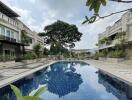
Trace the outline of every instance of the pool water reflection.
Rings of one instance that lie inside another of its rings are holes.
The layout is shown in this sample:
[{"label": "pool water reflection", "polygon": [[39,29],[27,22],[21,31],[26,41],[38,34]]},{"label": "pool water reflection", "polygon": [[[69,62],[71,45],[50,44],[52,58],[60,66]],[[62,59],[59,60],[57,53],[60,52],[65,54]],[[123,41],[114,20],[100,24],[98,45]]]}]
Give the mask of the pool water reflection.
[{"label": "pool water reflection", "polygon": [[[98,70],[92,66],[89,65],[85,63],[79,62],[58,62],[47,67],[47,69],[44,69],[29,76],[15,83],[14,84],[20,88],[24,96],[25,95],[32,95],[35,91],[41,87],[46,85],[48,89],[46,92],[41,95],[41,99],[42,98],[45,100],[128,100],[124,92],[120,90],[120,91],[111,85],[101,74],[95,72],[99,71]],[[15,96],[14,95],[10,89],[9,86],[6,87],[0,90],[1,99],[0,100],[5,100],[3,96],[4,94],[8,94],[10,96],[11,100],[15,100]]]}]

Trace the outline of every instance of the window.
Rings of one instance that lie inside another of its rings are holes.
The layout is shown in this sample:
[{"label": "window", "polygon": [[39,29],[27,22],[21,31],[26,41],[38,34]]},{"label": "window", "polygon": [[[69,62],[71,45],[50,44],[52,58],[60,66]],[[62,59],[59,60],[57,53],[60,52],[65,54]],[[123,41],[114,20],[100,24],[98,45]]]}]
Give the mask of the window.
[{"label": "window", "polygon": [[3,27],[1,27],[1,35],[4,35],[5,37],[5,28]]},{"label": "window", "polygon": [[14,33],[15,32],[11,31],[11,38],[15,39],[14,38]]},{"label": "window", "polygon": [[6,31],[6,36],[9,37],[10,37],[10,30],[8,28]]},{"label": "window", "polygon": [[0,27],[0,36],[1,34],[1,25]]},{"label": "window", "polygon": [[14,31],[15,35],[15,39],[17,40],[18,43],[19,39],[19,33],[15,32]]},{"label": "window", "polygon": [[5,54],[5,56],[9,56],[10,54],[10,50],[4,50]]}]

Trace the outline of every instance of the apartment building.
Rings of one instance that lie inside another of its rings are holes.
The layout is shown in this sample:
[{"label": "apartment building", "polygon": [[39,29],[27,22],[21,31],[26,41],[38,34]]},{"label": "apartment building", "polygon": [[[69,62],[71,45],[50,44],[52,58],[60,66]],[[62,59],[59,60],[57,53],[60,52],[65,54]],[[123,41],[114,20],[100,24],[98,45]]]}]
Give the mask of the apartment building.
[{"label": "apartment building", "polygon": [[[110,26],[108,26],[104,32],[99,34],[99,44],[98,42],[99,51],[101,51],[107,49],[109,51],[113,49],[114,49],[114,48],[116,44],[120,44],[121,40],[120,38],[119,40],[119,37],[120,35],[123,40],[124,38],[125,49],[127,53],[128,53],[127,58],[132,59],[132,11],[127,11],[127,12],[123,14],[119,20],[114,23],[114,25]],[[102,40],[106,40],[105,41],[107,40],[107,42],[102,42]]]},{"label": "apartment building", "polygon": [[43,47],[41,48],[43,51],[44,43],[44,39],[42,37],[38,36],[36,32],[33,31],[32,34],[28,34],[28,35],[31,39],[29,46],[27,46],[25,47],[26,51],[32,51],[33,50],[33,46],[37,44],[39,44]]},{"label": "apartment building", "polygon": [[[28,50],[32,50],[32,46],[38,42],[42,44],[43,46],[43,42],[44,43],[42,38],[38,36],[36,32],[34,32],[28,28],[25,24],[18,19],[19,15],[3,3],[0,0],[0,54],[1,56],[5,56],[7,55],[12,57],[12,56],[16,58],[17,60],[21,59],[21,57],[23,54],[25,50],[24,51],[24,47],[28,52]],[[22,43],[21,38],[21,34],[23,30],[25,31],[27,36],[30,37],[31,41],[28,45],[24,43]]]}]

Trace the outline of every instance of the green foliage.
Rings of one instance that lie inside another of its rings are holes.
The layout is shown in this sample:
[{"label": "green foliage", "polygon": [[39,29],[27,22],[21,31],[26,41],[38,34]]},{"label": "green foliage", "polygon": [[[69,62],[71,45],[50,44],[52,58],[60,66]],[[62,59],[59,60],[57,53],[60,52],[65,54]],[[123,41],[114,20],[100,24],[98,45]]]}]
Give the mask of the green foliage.
[{"label": "green foliage", "polygon": [[125,53],[123,50],[119,50],[117,51],[118,50],[109,52],[108,57],[113,58],[124,58],[126,54]]},{"label": "green foliage", "polygon": [[98,52],[97,51],[93,57],[93,59],[98,60],[99,58]]},{"label": "green foliage", "polygon": [[106,6],[106,0],[87,0],[86,5],[86,6],[90,6],[89,7],[90,12],[91,10],[95,10],[93,11],[97,14],[99,11],[101,5]]},{"label": "green foliage", "polygon": [[95,22],[97,18],[98,16],[99,18],[99,13],[98,15],[101,5],[104,6],[106,6],[107,0],[87,0],[86,5],[87,6],[89,7],[89,11],[93,11],[92,10],[94,11],[93,17],[92,15],[89,19],[86,15],[85,17],[85,21],[81,24],[90,23],[88,24]]},{"label": "green foliage", "polygon": [[42,99],[37,97],[31,96],[25,96],[24,95],[23,100],[44,100]]},{"label": "green foliage", "polygon": [[100,57],[106,57],[108,55],[104,52],[99,52],[98,55]]},{"label": "green foliage", "polygon": [[47,88],[45,87],[43,87],[39,89],[33,96],[38,97],[39,96],[46,91],[47,91]]},{"label": "green foliage", "polygon": [[68,51],[67,53],[63,53],[63,57],[66,58],[70,58],[70,53]]},{"label": "green foliage", "polygon": [[43,51],[43,55],[48,55],[49,54],[49,50],[46,48],[44,48]]},{"label": "green foliage", "polygon": [[99,9],[100,11],[101,6],[106,6],[107,2],[108,1],[118,2],[119,4],[119,2],[124,3],[132,3],[132,1],[128,0],[129,1],[126,0],[87,0],[86,5],[89,9],[89,11],[93,11],[93,16],[90,17],[90,18],[86,16],[84,22],[82,24],[88,23],[89,24],[94,22],[102,18],[102,19],[113,15],[116,14],[124,12],[132,9],[132,8],[127,9],[115,12],[109,14],[104,16],[100,16],[99,13]]},{"label": "green foliage", "polygon": [[76,26],[76,25],[69,24],[65,22],[61,21],[57,20],[59,21],[53,23],[53,24],[46,26],[44,29],[45,32],[41,33],[39,33],[40,36],[44,36],[45,40],[45,43],[48,44],[52,45],[51,48],[54,44],[54,46],[57,44],[59,44],[64,47],[68,47],[72,45],[70,44],[74,44],[75,47],[74,41],[75,42],[80,41],[80,39],[82,35],[83,34],[79,32],[77,27]]},{"label": "green foliage", "polygon": [[2,56],[4,55],[0,55],[0,61],[11,61],[15,60],[15,56],[8,55]]},{"label": "green foliage", "polygon": [[16,86],[12,85],[10,85],[11,88],[14,92],[17,98],[17,100],[24,100],[20,91]]},{"label": "green foliage", "polygon": [[38,56],[36,57],[40,57],[40,54],[42,54],[41,50],[42,48],[40,44],[38,44],[40,43],[36,44],[33,46],[33,49],[34,53]]},{"label": "green foliage", "polygon": [[27,37],[27,32],[24,30],[22,30],[21,33],[21,43],[25,44],[29,44],[31,41],[31,39],[28,35]]},{"label": "green foliage", "polygon": [[24,54],[24,60],[30,60],[38,58],[37,57],[37,55],[33,52],[26,52],[28,53]]},{"label": "green foliage", "polygon": [[[39,97],[41,94],[44,93],[47,89],[46,87],[43,87],[39,89],[33,96],[22,96],[22,93],[20,91],[19,88],[16,87],[16,86],[13,85],[10,85],[11,89],[13,90],[14,93],[14,92],[17,98],[17,100],[43,100],[40,98]],[[8,97],[9,98],[9,97]],[[9,100],[9,99],[8,100]]]},{"label": "green foliage", "polygon": [[56,55],[66,53],[69,51],[60,44],[58,43],[56,44],[52,44],[50,48],[50,54],[52,55]]},{"label": "green foliage", "polygon": [[126,32],[118,32],[115,37],[115,39],[123,40],[125,38]]},{"label": "green foliage", "polygon": [[109,44],[110,43],[110,39],[107,37],[105,37],[98,42],[101,44]]},{"label": "green foliage", "polygon": [[95,22],[97,18],[97,14],[94,14],[93,16],[89,18],[86,16],[85,17],[85,21],[81,24],[90,23],[88,24]]}]

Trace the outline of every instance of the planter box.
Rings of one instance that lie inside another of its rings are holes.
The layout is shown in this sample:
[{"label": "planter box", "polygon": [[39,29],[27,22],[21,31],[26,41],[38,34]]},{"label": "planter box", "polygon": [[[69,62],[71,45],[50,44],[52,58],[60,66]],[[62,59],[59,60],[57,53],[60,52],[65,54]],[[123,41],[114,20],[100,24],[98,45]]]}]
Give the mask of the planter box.
[{"label": "planter box", "polygon": [[106,61],[108,59],[104,57],[99,57],[99,60],[104,61]]},{"label": "planter box", "polygon": [[114,63],[121,62],[125,60],[124,58],[107,58],[107,61],[110,62]]}]

